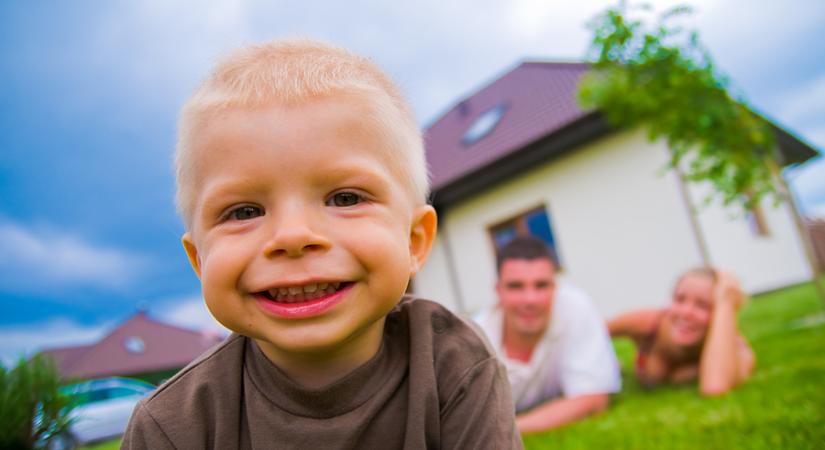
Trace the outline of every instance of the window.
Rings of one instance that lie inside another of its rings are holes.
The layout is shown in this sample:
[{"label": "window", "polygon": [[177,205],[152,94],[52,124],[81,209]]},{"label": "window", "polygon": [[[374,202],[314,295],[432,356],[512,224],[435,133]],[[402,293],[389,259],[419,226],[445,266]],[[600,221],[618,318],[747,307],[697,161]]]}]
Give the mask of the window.
[{"label": "window", "polygon": [[500,121],[507,109],[507,104],[500,104],[483,113],[476,118],[465,132],[461,141],[463,145],[468,146],[478,141],[490,133]]},{"label": "window", "polygon": [[494,245],[497,250],[514,238],[518,236],[534,236],[543,240],[553,251],[555,255],[555,263],[557,267],[562,268],[561,261],[552,228],[549,215],[546,207],[542,205],[517,216],[492,226],[488,230]]},{"label": "window", "polygon": [[123,346],[129,353],[136,354],[142,354],[145,350],[145,343],[140,337],[136,336],[128,336],[123,342]]}]

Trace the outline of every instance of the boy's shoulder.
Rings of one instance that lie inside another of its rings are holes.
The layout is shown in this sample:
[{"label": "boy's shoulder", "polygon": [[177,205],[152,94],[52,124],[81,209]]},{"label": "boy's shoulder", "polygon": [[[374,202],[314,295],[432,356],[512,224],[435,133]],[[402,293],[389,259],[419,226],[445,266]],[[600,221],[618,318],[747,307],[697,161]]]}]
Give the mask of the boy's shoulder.
[{"label": "boy's shoulder", "polygon": [[198,357],[158,387],[143,403],[163,402],[166,397],[173,395],[175,391],[185,386],[210,384],[216,377],[226,377],[236,373],[239,378],[242,374],[245,343],[245,337],[237,334],[232,333],[224,340]]},{"label": "boy's shoulder", "polygon": [[[411,367],[418,361],[428,360],[437,376],[440,391],[449,392],[480,366],[496,361],[495,352],[474,324],[458,316],[437,302],[410,296],[405,296],[387,317],[387,338],[392,339],[399,334],[406,334],[410,342],[410,361]],[[392,327],[403,327],[405,333],[394,333]]]},{"label": "boy's shoulder", "polygon": [[494,356],[495,352],[490,347],[477,325],[460,317],[442,305],[434,301],[405,295],[399,303],[387,316],[387,327],[393,327],[399,322],[403,322],[410,327],[409,334],[411,339],[427,340],[432,342],[438,353],[451,353],[458,350],[472,360],[482,360]]},{"label": "boy's shoulder", "polygon": [[[130,421],[129,428],[141,428],[141,435],[165,443],[168,434],[199,435],[206,435],[206,431],[197,429],[204,426],[205,421],[191,420],[181,421],[182,417],[192,418],[225,416],[234,412],[242,393],[243,363],[246,340],[242,335],[232,334],[219,344],[197,358],[160,386],[150,395],[138,403]],[[181,430],[169,430],[169,426],[176,429],[182,422],[195,427],[180,433]],[[143,448],[143,445],[124,445],[125,448]],[[147,448],[156,448],[155,444]]]}]

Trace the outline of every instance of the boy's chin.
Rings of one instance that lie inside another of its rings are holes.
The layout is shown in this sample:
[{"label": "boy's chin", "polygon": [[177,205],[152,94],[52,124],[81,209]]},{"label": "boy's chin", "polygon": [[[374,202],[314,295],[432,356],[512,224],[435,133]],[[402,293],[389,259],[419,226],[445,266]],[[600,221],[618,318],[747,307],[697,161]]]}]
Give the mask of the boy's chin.
[{"label": "boy's chin", "polygon": [[280,329],[271,333],[255,333],[246,336],[254,339],[271,360],[278,359],[304,360],[337,358],[355,354],[373,353],[379,347],[383,333],[383,320],[378,320],[364,330],[357,331],[336,327],[327,327],[323,329],[312,327],[296,327],[292,329]]}]

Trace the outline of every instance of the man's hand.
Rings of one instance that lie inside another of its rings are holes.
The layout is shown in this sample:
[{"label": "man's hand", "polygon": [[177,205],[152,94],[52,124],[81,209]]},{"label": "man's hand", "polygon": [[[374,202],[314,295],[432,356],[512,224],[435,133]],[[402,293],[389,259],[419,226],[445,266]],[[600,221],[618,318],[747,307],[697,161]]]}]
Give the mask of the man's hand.
[{"label": "man's hand", "polygon": [[516,417],[516,426],[522,434],[547,431],[584,418],[592,414],[605,411],[609,403],[609,393],[584,395],[566,398],[558,398],[542,404]]}]

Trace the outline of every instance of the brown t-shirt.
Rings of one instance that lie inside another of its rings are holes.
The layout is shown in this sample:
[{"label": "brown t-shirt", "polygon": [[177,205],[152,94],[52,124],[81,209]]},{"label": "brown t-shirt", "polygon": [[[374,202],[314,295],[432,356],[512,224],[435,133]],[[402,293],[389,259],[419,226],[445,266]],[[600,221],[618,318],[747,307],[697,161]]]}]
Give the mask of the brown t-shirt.
[{"label": "brown t-shirt", "polygon": [[136,407],[123,440],[122,449],[312,449],[521,449],[522,444],[514,423],[514,410],[505,371],[485,342],[464,322],[436,303],[406,298],[387,316],[381,349],[372,359],[342,379],[320,389],[305,389],[293,382],[268,360],[254,341],[235,334],[184,369]]}]

